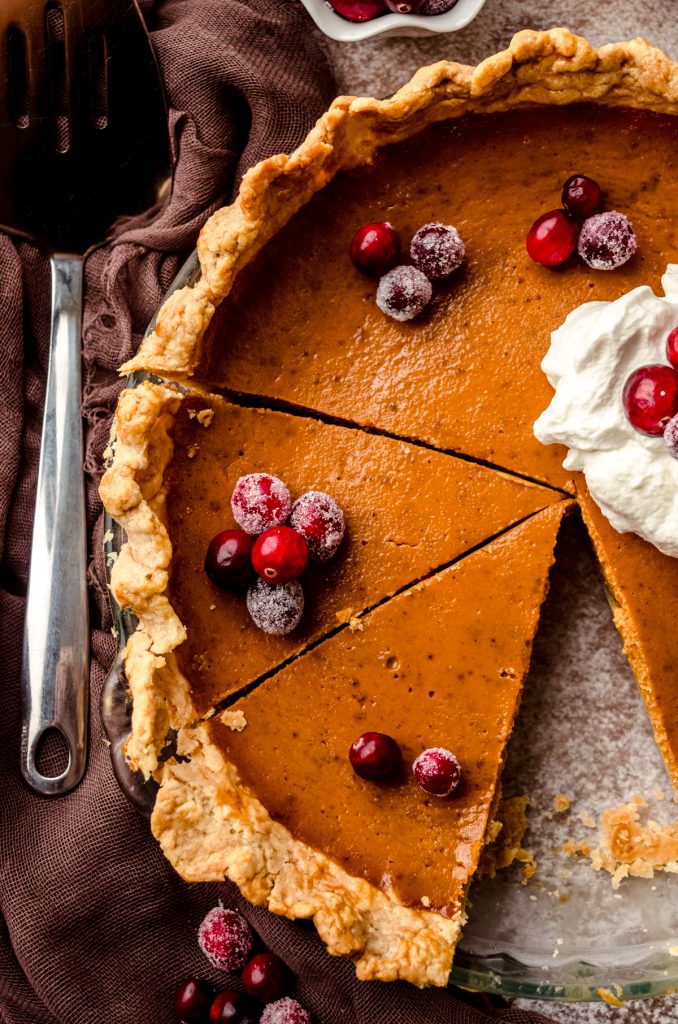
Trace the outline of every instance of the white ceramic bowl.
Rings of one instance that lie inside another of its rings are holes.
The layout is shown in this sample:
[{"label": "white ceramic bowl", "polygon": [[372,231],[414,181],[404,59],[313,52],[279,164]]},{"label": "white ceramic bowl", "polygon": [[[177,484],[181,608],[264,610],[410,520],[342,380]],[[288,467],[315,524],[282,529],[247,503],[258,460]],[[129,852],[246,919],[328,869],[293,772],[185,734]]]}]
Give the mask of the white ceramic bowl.
[{"label": "white ceramic bowl", "polygon": [[337,14],[322,0],[301,0],[318,27],[329,37],[337,41],[348,42],[366,39],[377,35],[388,36],[424,36],[457,31],[472,21],[483,7],[485,0],[459,0],[452,9],[442,14],[431,16],[405,15],[389,13],[368,22],[350,22]]}]

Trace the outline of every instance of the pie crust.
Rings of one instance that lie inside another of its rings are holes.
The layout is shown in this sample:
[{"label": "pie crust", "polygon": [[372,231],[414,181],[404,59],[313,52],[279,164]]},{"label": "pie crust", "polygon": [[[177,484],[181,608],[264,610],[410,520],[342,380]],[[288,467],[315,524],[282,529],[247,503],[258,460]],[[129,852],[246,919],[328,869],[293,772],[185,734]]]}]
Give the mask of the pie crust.
[{"label": "pie crust", "polygon": [[[101,496],[108,511],[124,527],[128,538],[112,570],[112,591],[120,604],[132,610],[140,622],[126,649],[126,671],[134,703],[133,732],[127,750],[131,763],[148,775],[156,771],[162,782],[152,825],[171,861],[188,881],[234,879],[246,897],[288,917],[312,917],[330,952],[354,956],[360,978],[405,979],[419,985],[444,985],[464,914],[446,918],[430,911],[409,909],[297,840],[272,820],[261,804],[238,785],[237,772],[205,738],[203,727],[183,728],[192,716],[187,684],[172,653],[187,633],[167,598],[171,546],[164,522],[164,472],[173,453],[169,427],[181,399],[175,386],[147,382],[121,395],[113,428],[110,465],[101,482]],[[294,154],[274,156],[246,174],[236,202],[211,216],[197,241],[201,275],[196,284],[173,292],[161,309],[154,328],[122,371],[143,370],[186,383],[200,362],[202,340],[216,307],[227,296],[238,273],[291,217],[338,172],[368,163],[380,147],[406,139],[432,123],[476,112],[500,112],[527,105],[561,105],[584,101],[676,114],[678,110],[678,66],[643,39],[596,48],[562,28],[546,32],[520,31],[505,50],[474,68],[444,61],[422,70],[389,100],[338,98]],[[157,771],[157,738],[179,728],[178,751],[190,761],[171,760]],[[257,841],[246,846],[238,841],[243,830]]]}]

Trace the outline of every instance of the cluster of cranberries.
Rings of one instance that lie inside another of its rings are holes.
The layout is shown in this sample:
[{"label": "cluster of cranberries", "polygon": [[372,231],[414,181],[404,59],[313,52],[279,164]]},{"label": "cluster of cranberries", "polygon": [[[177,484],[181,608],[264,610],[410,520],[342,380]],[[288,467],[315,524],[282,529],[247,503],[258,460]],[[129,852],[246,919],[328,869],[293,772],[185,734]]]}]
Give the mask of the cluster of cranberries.
[{"label": "cluster of cranberries", "polygon": [[527,234],[526,247],[531,258],[544,266],[552,267],[564,263],[575,251],[588,266],[598,270],[613,270],[625,264],[637,250],[637,239],[629,220],[619,211],[602,212],[603,198],[600,186],[591,178],[581,175],[573,175],[563,184],[562,195],[563,208],[549,211],[536,220]]},{"label": "cluster of cranberries", "polygon": [[309,491],[292,503],[290,492],[280,479],[265,473],[255,473],[241,477],[236,484],[231,499],[232,512],[239,528],[222,531],[213,537],[208,547],[204,565],[206,574],[215,585],[224,589],[240,589],[247,586],[246,602],[249,613],[256,625],[268,634],[281,635],[289,633],[299,624],[304,606],[304,593],[298,580],[309,560],[326,561],[335,554],[343,538],[345,526],[342,510],[331,496],[319,491]]},{"label": "cluster of cranberries", "polygon": [[265,952],[254,954],[254,936],[246,920],[236,912],[217,906],[208,913],[201,924],[198,933],[199,946],[213,967],[230,972],[241,971],[240,978],[245,993],[229,989],[217,992],[206,981],[196,978],[188,978],[178,986],[175,993],[174,1007],[177,1018],[184,1024],[303,1024],[313,1024],[308,1011],[296,1000],[287,995],[292,980],[283,961],[274,954]]},{"label": "cluster of cranberries", "polygon": [[632,372],[625,383],[622,398],[626,415],[630,423],[638,432],[651,437],[663,436],[670,454],[678,460],[678,326],[669,333],[666,342],[666,356],[669,365],[659,363],[642,366]]},{"label": "cluster of cranberries", "polygon": [[[401,774],[403,758],[401,750],[396,740],[386,734],[378,732],[366,732],[357,738],[349,749],[349,759],[354,772],[360,777],[368,781],[381,782],[394,780]],[[431,796],[448,797],[457,787],[461,777],[461,767],[458,760],[453,753],[442,747],[426,748],[413,762],[412,769],[416,781],[422,790]]]},{"label": "cluster of cranberries", "polygon": [[441,14],[455,6],[458,0],[326,0],[329,7],[341,16],[350,21],[357,22],[367,22],[390,12],[401,14],[416,14],[430,16]]},{"label": "cluster of cranberries", "polygon": [[429,303],[433,294],[432,283],[447,279],[462,264],[465,254],[464,244],[455,227],[436,222],[425,224],[416,232],[411,241],[409,251],[410,264],[400,264],[401,244],[399,234],[389,222],[371,222],[358,229],[353,236],[350,252],[352,262],[359,271],[369,276],[379,278],[375,302],[385,315],[402,322],[410,320],[419,315]]}]

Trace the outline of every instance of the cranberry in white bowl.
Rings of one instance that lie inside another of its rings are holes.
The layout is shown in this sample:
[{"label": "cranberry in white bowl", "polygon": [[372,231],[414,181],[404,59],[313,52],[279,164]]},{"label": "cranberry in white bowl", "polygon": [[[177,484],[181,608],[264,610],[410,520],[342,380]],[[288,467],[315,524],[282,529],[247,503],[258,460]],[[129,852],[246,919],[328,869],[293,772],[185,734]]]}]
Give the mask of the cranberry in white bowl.
[{"label": "cranberry in white bowl", "polygon": [[[485,0],[458,0],[450,9],[438,14],[408,13],[395,13],[390,10],[364,21],[351,21],[337,13],[325,0],[301,0],[316,24],[326,36],[337,41],[350,42],[370,38],[378,35],[415,37],[454,32],[466,26],[476,17],[484,5]],[[429,0],[425,8],[437,9]]]}]

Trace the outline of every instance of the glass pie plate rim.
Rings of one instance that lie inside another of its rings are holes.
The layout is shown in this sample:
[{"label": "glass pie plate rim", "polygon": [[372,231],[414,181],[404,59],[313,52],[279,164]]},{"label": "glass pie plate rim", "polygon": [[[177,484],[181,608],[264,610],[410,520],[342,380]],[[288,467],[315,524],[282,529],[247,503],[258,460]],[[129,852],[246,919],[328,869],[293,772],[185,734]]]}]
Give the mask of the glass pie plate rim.
[{"label": "glass pie plate rim", "polygon": [[[617,946],[602,953],[590,946],[568,953],[546,971],[543,964],[535,963],[535,949],[522,947],[503,940],[492,941],[473,935],[472,948],[466,947],[463,936],[456,953],[450,977],[450,984],[473,991],[489,993],[504,997],[559,1002],[607,1001],[610,997],[623,1001],[662,996],[678,992],[678,957],[667,950],[674,947],[664,939]],[[126,796],[144,813],[149,813],[157,788],[155,783],[134,782],[131,787],[121,784],[120,772],[133,778],[123,762],[122,745],[128,730],[130,701],[122,665],[123,650],[136,625],[134,616],[118,606],[109,587],[114,629],[118,642],[118,655],[104,688],[101,707],[116,777]],[[104,551],[107,581],[109,585],[112,566],[125,539],[123,529],[104,510]],[[197,253],[193,251],[174,279],[165,298],[180,288],[193,285],[201,274]],[[127,387],[135,387],[153,374],[134,372],[127,380]],[[154,316],[147,333],[152,332],[156,321]],[[675,935],[675,951],[678,951],[678,928]],[[544,949],[544,960],[554,954]],[[610,952],[614,952],[614,961],[607,962]]]}]

